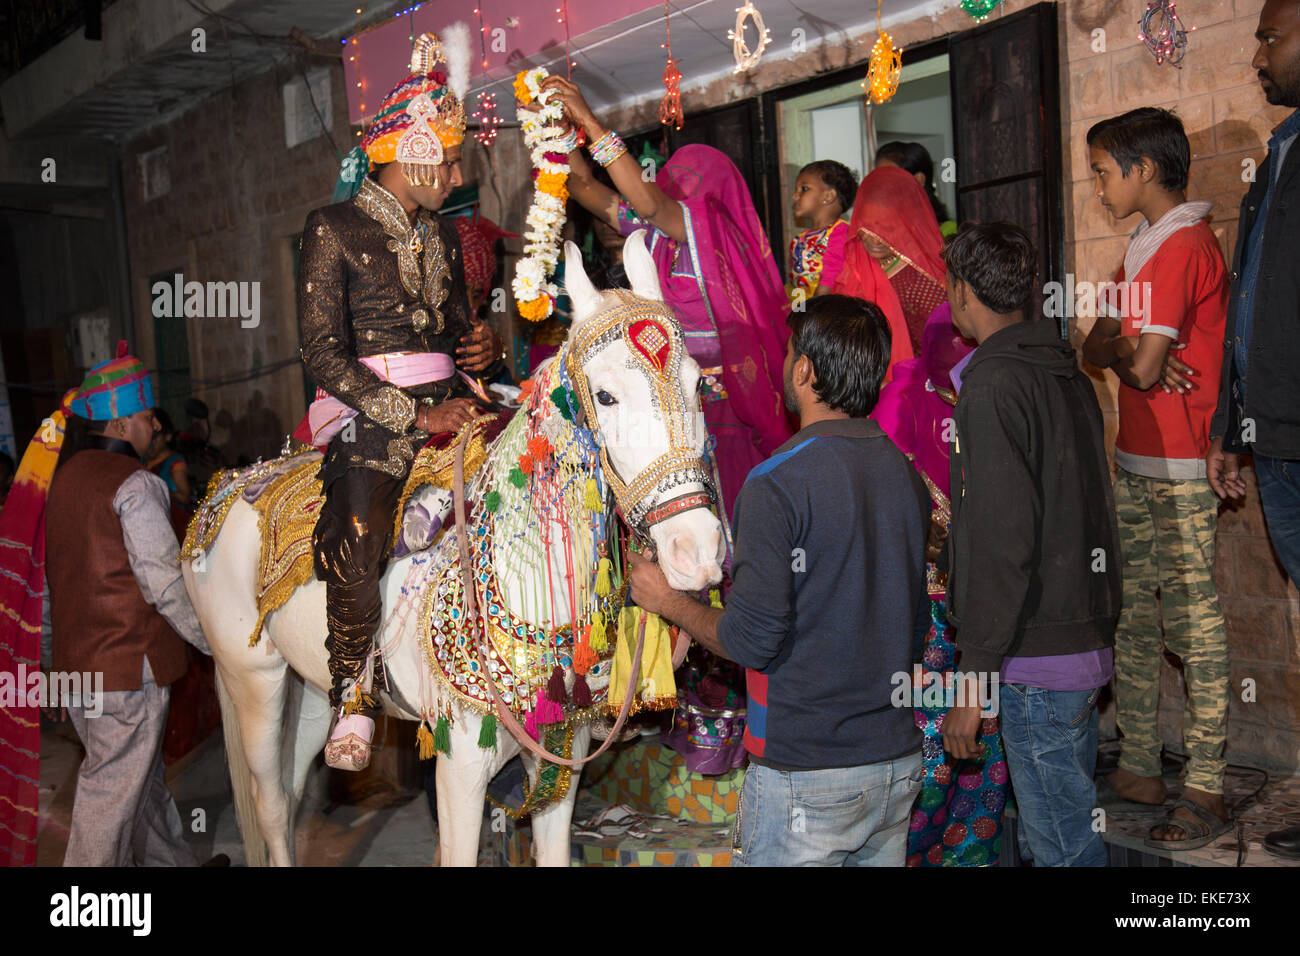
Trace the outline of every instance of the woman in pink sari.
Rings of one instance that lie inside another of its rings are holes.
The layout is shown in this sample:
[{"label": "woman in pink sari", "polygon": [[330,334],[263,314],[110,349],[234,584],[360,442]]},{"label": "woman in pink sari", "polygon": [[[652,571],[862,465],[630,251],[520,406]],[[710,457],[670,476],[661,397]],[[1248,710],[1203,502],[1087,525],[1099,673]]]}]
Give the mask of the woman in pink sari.
[{"label": "woman in pink sari", "polygon": [[867,175],[859,186],[850,223],[850,238],[845,251],[845,264],[832,291],[875,301],[888,317],[893,340],[891,363],[908,360],[920,354],[923,328],[932,311],[946,300],[945,269],[942,258],[944,244],[928,197],[911,174],[896,166],[879,167]]},{"label": "woman in pink sari", "polygon": [[644,181],[642,168],[595,116],[574,83],[554,75],[543,82],[542,89],[554,89],[571,121],[581,129],[610,176],[617,191],[596,181],[581,148],[570,153],[569,194],[599,219],[627,234],[639,228],[650,230],[649,244],[665,299],[682,323],[688,350],[704,371],[702,399],[708,430],[715,440],[722,495],[728,515],[746,476],[793,433],[783,405],[782,375],[788,306],[779,270],[743,179],[729,158],[714,148],[694,144],[679,149],[651,181]]}]

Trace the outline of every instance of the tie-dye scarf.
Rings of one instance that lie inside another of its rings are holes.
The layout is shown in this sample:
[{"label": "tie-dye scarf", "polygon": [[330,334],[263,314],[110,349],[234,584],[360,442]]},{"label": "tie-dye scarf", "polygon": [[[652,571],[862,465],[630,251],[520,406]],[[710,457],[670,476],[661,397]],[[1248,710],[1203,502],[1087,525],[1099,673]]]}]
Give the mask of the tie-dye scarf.
[{"label": "tie-dye scarf", "polygon": [[[45,569],[44,512],[47,492],[62,447],[65,424],[76,389],[65,394],[61,407],[42,424],[23,456],[0,517],[0,674],[12,675],[16,682],[20,666],[31,674],[41,669],[40,651]],[[38,803],[40,719],[38,709],[0,699],[0,865],[35,865]],[[26,686],[16,686],[19,696],[25,692]]]}]

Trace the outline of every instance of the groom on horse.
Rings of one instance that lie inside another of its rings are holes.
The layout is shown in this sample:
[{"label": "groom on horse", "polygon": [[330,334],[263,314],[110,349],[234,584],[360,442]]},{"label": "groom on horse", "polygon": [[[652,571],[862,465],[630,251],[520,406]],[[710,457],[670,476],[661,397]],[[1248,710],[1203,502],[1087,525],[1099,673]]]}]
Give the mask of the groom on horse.
[{"label": "groom on horse", "polygon": [[[303,233],[297,297],[303,361],[319,392],[308,413],[312,445],[327,446],[320,473],[325,499],[312,539],[316,573],[326,583],[330,702],[338,717],[325,749],[326,763],[335,768],[357,770],[367,767],[378,701],[371,692],[371,650],[381,621],[380,575],[386,563],[397,504],[415,455],[433,434],[455,432],[481,412],[460,369],[482,374],[503,354],[500,338],[489,327],[471,322],[459,238],[450,219],[435,214],[461,180],[459,166],[466,119],[460,96],[468,76],[468,31],[459,23],[439,37],[425,33],[415,41],[409,74],[383,100],[359,146],[344,161],[334,203],[310,213]],[[453,80],[433,67],[445,62]]]}]

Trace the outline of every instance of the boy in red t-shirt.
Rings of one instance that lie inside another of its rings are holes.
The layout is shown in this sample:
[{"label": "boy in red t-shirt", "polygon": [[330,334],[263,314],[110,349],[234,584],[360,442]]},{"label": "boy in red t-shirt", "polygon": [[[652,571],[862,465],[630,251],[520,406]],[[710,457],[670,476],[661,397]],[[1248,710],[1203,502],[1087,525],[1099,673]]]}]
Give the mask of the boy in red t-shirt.
[{"label": "boy in red t-shirt", "polygon": [[[1185,200],[1190,149],[1181,121],[1169,111],[1145,107],[1096,124],[1087,133],[1098,198],[1117,220],[1140,212],[1144,219],[1131,237],[1115,287],[1098,296],[1098,316],[1082,351],[1095,366],[1112,369],[1120,379],[1115,498],[1123,558],[1123,607],[1116,635],[1115,677],[1118,725],[1124,737],[1119,768],[1108,780],[1120,796],[1136,802],[1162,804],[1167,794],[1161,771],[1161,740],[1156,726],[1162,649],[1166,647],[1181,659],[1190,699],[1183,733],[1189,756],[1183,792],[1164,822],[1152,829],[1146,844],[1176,851],[1204,846],[1231,826],[1223,797],[1229,676],[1226,632],[1213,575],[1218,500],[1206,480],[1205,460],[1216,399],[1228,293],[1228,275],[1219,245],[1205,219],[1212,203]],[[1204,370],[1190,386],[1186,376],[1170,376],[1173,389],[1164,384],[1166,365]]]}]

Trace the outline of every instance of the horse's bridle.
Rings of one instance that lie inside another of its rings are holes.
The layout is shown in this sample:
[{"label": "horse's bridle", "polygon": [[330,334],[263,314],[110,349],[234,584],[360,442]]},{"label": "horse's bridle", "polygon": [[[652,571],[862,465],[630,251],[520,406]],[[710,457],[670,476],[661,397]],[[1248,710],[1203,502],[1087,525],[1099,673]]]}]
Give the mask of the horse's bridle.
[{"label": "horse's bridle", "polygon": [[[625,482],[601,443],[599,452],[604,476],[628,525],[645,541],[652,525],[695,508],[709,508],[718,499],[711,467],[689,444],[685,430],[688,415],[679,381],[681,363],[686,351],[682,329],[670,310],[661,302],[643,298],[625,290],[611,290],[620,300],[620,304],[578,326],[565,353],[565,369],[590,428],[596,428],[596,411],[583,366],[604,348],[622,339],[650,382],[652,403],[659,408],[668,431],[669,450],[655,458],[629,482]],[[663,500],[663,495],[687,483],[700,483],[704,489]]]}]

